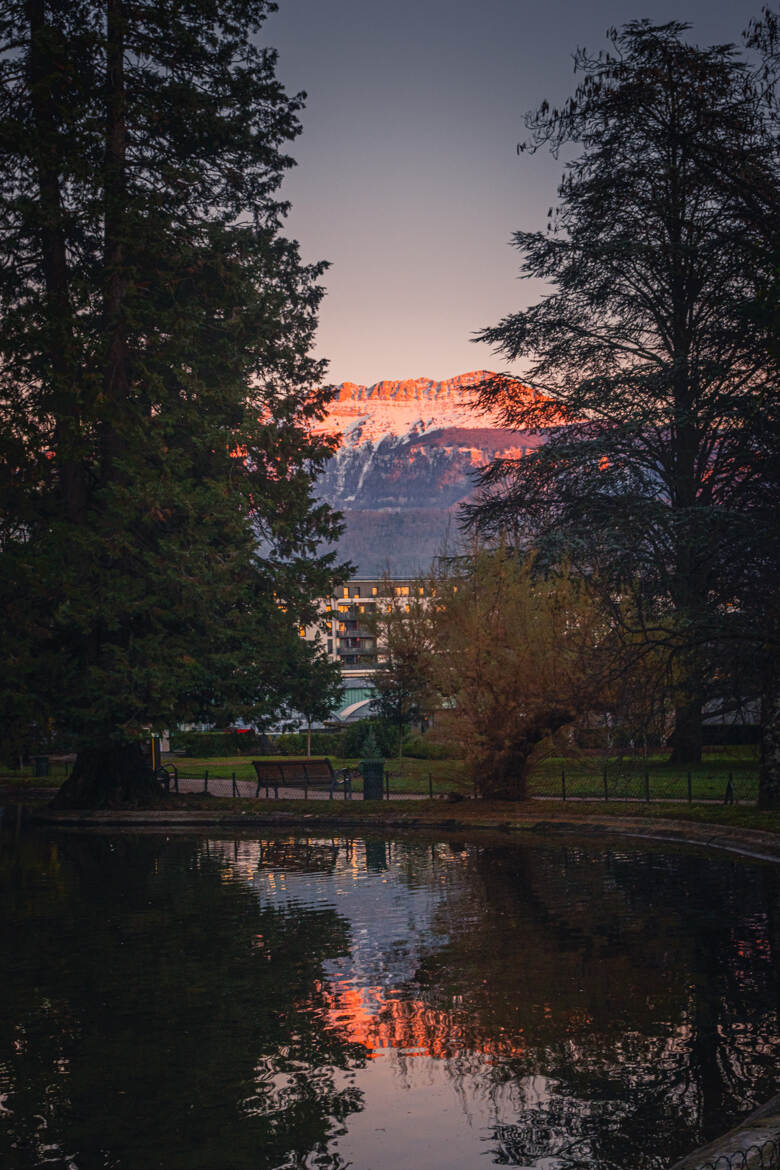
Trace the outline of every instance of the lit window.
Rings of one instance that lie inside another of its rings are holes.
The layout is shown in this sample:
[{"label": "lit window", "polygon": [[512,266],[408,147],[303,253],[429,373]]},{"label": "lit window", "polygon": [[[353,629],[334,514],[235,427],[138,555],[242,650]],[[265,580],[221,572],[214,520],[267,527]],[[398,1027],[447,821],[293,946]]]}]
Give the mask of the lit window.
[{"label": "lit window", "polygon": [[378,587],[373,585],[372,590],[372,596],[376,597],[378,594]]},{"label": "lit window", "polygon": [[345,598],[349,598],[349,588],[345,585],[343,588],[342,596]]}]

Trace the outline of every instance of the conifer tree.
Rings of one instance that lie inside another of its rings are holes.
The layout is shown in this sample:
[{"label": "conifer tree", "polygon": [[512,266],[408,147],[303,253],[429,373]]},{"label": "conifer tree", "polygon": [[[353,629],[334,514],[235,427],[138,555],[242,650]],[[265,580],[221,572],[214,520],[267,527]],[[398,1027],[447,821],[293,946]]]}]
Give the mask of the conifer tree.
[{"label": "conifer tree", "polygon": [[9,0],[0,7],[0,172],[0,455],[0,600],[5,617],[0,674],[5,717],[64,732],[80,750],[72,782],[62,798],[83,804],[133,798],[154,785],[142,765],[138,743],[148,732],[186,719],[243,714],[266,719],[286,696],[291,678],[283,651],[292,630],[315,619],[314,598],[332,591],[334,559],[320,547],[339,532],[338,519],[312,496],[312,480],[331,451],[328,442],[310,435],[310,424],[324,413],[323,366],[310,356],[324,265],[303,265],[295,242],[285,238],[279,186],[291,162],[284,145],[298,134],[302,95],[288,97],[275,74],[276,54],[261,41],[269,0]]},{"label": "conifer tree", "polygon": [[521,460],[501,460],[485,471],[480,498],[468,517],[483,533],[517,533],[521,544],[597,569],[611,587],[642,583],[635,611],[668,634],[671,613],[679,671],[673,756],[682,763],[700,758],[702,713],[716,649],[740,639],[757,658],[771,659],[779,647],[767,639],[767,595],[773,558],[769,544],[777,495],[777,366],[767,292],[776,288],[778,201],[777,138],[772,132],[772,70],[747,64],[732,46],[697,47],[686,39],[686,24],[637,21],[611,33],[609,52],[575,55],[582,80],[574,95],[556,110],[545,103],[526,120],[529,151],[546,146],[568,158],[548,232],[517,232],[513,242],[523,256],[522,275],[549,281],[548,295],[479,334],[510,361],[526,363],[517,373],[538,392],[517,394],[514,380],[499,376],[481,390],[481,404],[500,413],[506,426],[544,431],[548,441]]}]

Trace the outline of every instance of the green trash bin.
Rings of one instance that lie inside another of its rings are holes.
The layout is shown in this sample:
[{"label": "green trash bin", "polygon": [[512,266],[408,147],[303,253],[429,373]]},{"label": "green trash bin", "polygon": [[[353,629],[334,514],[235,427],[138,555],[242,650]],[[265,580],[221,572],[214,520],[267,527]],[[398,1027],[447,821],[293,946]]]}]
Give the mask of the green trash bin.
[{"label": "green trash bin", "polygon": [[384,759],[379,759],[361,760],[360,769],[363,779],[363,800],[382,800],[384,793]]},{"label": "green trash bin", "polygon": [[49,774],[49,756],[38,756],[34,758],[34,771],[35,777],[47,777]]}]

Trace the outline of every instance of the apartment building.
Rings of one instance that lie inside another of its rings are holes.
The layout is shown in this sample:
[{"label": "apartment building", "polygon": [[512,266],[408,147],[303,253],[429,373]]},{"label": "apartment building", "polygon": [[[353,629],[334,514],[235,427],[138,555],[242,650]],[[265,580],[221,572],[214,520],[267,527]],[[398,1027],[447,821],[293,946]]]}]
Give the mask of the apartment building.
[{"label": "apartment building", "polygon": [[377,645],[377,613],[392,600],[410,598],[415,591],[419,592],[424,588],[410,579],[356,578],[347,582],[336,595],[323,600],[324,628],[311,627],[305,632],[308,638],[317,639],[324,644],[329,658],[340,663],[343,682],[343,704],[336,716],[341,722],[364,717],[376,692],[370,679],[381,657],[381,646]]}]

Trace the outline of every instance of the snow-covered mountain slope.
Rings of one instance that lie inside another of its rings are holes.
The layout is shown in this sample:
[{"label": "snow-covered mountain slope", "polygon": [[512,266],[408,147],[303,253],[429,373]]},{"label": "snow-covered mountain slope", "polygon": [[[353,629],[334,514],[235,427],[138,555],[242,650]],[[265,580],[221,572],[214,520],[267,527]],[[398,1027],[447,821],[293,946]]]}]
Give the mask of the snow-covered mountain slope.
[{"label": "snow-covered mountain slope", "polygon": [[338,548],[341,555],[357,564],[359,575],[370,576],[389,571],[398,576],[426,570],[446,539],[451,546],[457,537],[457,506],[472,494],[477,470],[496,456],[518,457],[539,444],[542,438],[505,430],[473,407],[474,388],[491,375],[486,371],[475,371],[440,383],[427,379],[377,383],[369,387],[346,383],[339,386],[326,418],[316,429],[342,435],[341,445],[319,481],[317,494],[344,513],[347,528]]}]

